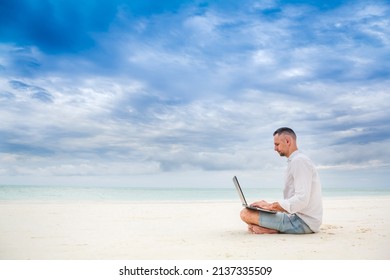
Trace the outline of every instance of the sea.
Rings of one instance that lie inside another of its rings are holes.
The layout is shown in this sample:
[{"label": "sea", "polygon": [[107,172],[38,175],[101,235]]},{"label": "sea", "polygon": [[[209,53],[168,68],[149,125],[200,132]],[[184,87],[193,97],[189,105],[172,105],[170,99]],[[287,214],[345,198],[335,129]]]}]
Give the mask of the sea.
[{"label": "sea", "polygon": [[[92,186],[50,186],[18,185],[0,185],[0,202],[26,201],[47,202],[72,202],[76,201],[81,202],[85,201],[96,202],[114,201],[123,202],[138,202],[155,201],[164,202],[193,201],[197,202],[220,201],[235,201],[239,202],[239,197],[234,187],[218,188],[192,188],[184,187],[180,188],[146,187],[128,187],[122,186],[114,187]],[[349,198],[367,196],[390,196],[390,187],[371,187],[361,188],[322,188],[323,197],[336,197]],[[247,188],[243,190],[248,201],[252,201],[261,199],[268,200],[272,199],[276,200],[282,197],[282,189],[278,188]]]}]

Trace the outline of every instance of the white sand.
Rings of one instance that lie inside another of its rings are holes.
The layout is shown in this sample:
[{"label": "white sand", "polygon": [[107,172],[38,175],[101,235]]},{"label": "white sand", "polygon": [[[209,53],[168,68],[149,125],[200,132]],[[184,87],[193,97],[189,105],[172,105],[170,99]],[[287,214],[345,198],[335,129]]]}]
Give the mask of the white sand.
[{"label": "white sand", "polygon": [[92,259],[110,260],[133,259],[155,260],[160,259],[170,260],[245,259],[363,259],[390,259],[390,196],[380,197],[324,199],[324,222],[320,233],[307,235],[253,235],[246,232],[246,228],[239,218],[240,205],[236,202],[192,203],[155,203],[151,205],[144,203],[121,203],[115,202],[93,203],[58,203],[0,202],[0,259],[6,260],[47,259],[61,259],[65,260]]}]

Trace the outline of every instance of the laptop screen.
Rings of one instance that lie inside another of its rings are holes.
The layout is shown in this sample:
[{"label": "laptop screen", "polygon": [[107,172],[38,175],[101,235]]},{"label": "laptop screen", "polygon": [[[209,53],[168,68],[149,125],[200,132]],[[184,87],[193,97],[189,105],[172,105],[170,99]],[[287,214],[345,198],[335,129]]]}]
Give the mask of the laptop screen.
[{"label": "laptop screen", "polygon": [[240,185],[236,176],[234,176],[233,179],[233,181],[235,185],[241,200],[243,206],[247,206],[247,203],[243,193],[241,189]]}]

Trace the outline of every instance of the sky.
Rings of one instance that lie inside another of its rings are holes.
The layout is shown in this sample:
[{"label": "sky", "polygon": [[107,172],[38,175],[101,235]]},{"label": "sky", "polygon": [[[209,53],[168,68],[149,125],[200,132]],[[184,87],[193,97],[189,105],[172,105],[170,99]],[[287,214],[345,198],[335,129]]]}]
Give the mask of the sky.
[{"label": "sky", "polygon": [[390,187],[390,1],[239,0],[197,1],[77,0],[0,0],[0,184],[88,185],[154,187],[233,187],[231,179],[236,174],[247,187],[282,187],[286,161],[273,150],[273,133],[278,127],[292,127],[298,135],[298,147],[312,159],[319,171],[323,187]]}]

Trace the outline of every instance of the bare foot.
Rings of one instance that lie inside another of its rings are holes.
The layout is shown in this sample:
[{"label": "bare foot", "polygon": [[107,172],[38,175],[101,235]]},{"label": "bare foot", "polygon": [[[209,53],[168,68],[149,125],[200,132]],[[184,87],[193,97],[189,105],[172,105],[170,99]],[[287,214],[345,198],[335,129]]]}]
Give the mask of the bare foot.
[{"label": "bare foot", "polygon": [[262,227],[255,225],[248,225],[248,231],[253,234],[275,234],[279,233],[279,231],[272,229]]}]

